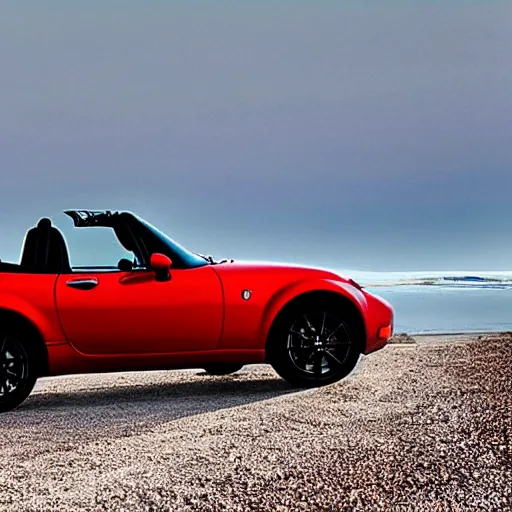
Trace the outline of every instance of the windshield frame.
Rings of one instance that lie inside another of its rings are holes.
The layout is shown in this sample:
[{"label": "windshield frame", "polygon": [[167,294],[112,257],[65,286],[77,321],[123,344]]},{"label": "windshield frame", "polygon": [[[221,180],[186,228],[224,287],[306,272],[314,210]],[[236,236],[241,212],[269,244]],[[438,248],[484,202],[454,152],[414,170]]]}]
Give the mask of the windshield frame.
[{"label": "windshield frame", "polygon": [[189,269],[202,267],[211,264],[206,259],[190,251],[141,217],[132,214],[137,223],[138,227],[136,236],[142,241],[146,254],[146,263],[149,268],[149,261],[151,254],[158,252],[163,253],[171,259],[173,268]]}]

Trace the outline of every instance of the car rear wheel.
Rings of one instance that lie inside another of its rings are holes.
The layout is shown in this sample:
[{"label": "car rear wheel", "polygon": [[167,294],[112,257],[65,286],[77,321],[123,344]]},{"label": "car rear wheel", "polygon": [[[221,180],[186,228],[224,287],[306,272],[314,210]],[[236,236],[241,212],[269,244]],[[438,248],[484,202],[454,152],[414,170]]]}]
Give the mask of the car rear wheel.
[{"label": "car rear wheel", "polygon": [[21,342],[18,337],[2,331],[0,334],[0,413],[9,411],[19,406],[30,394],[34,386],[37,379],[36,361],[34,355],[34,351],[28,346]]},{"label": "car rear wheel", "polygon": [[228,363],[224,364],[215,364],[204,367],[204,369],[207,373],[211,375],[218,376],[226,375],[234,373],[242,369],[243,365],[234,363]]},{"label": "car rear wheel", "polygon": [[272,332],[267,345],[267,359],[279,375],[294,386],[301,387],[318,387],[336,382],[351,374],[359,359],[361,343],[357,338],[357,325],[351,315],[341,309],[326,302],[325,304],[307,304],[289,311],[281,317]]}]

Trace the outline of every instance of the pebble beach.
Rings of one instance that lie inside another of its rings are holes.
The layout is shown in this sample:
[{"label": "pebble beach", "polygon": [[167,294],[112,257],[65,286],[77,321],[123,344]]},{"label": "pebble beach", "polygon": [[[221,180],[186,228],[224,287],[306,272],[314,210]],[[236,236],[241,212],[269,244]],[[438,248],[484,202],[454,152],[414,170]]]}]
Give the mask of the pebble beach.
[{"label": "pebble beach", "polygon": [[307,391],[293,390],[267,366],[249,366],[229,377],[209,377],[199,370],[60,377],[41,380],[31,397],[18,409],[0,417],[0,510],[18,511],[49,510],[289,511],[402,510],[442,511],[463,510],[512,510],[512,337],[510,333],[477,336],[439,337],[397,336],[389,346],[363,359],[350,377],[335,385]]}]

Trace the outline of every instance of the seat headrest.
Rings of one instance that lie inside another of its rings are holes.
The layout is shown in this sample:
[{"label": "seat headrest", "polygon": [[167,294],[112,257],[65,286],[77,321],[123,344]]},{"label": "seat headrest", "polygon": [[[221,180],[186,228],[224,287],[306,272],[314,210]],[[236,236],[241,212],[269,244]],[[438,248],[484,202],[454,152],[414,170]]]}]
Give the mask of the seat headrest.
[{"label": "seat headrest", "polygon": [[37,225],[37,228],[46,230],[51,228],[52,226],[51,220],[47,218],[43,218],[41,219],[40,219]]}]

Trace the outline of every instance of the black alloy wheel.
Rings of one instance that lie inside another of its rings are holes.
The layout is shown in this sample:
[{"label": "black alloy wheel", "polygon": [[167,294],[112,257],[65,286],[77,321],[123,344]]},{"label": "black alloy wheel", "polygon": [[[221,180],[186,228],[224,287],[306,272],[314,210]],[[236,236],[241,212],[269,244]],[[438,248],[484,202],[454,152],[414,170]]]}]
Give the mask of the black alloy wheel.
[{"label": "black alloy wheel", "polygon": [[2,333],[0,336],[0,412],[6,412],[15,408],[19,405],[28,397],[34,386],[37,378],[32,358],[32,354],[16,337]]},{"label": "black alloy wheel", "polygon": [[314,387],[329,384],[340,380],[352,372],[359,359],[360,353],[360,340],[356,339],[353,319],[344,312],[326,304],[324,307],[303,307],[286,315],[282,320],[268,344],[268,357],[269,361],[280,376],[294,385],[304,387]]}]

